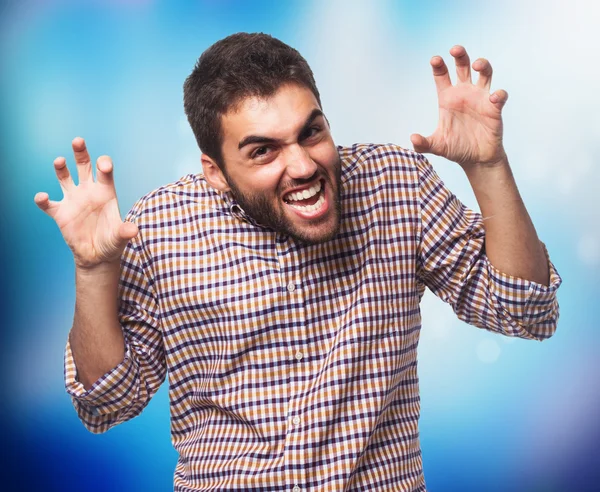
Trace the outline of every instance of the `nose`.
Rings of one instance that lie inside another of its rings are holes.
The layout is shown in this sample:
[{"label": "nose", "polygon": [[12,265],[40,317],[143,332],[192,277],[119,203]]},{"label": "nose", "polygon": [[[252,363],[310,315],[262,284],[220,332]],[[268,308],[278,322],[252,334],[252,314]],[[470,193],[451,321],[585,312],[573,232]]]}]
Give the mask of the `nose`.
[{"label": "nose", "polygon": [[287,172],[291,178],[300,180],[312,177],[317,172],[317,166],[310,156],[308,151],[303,147],[299,144],[291,146],[287,158]]}]

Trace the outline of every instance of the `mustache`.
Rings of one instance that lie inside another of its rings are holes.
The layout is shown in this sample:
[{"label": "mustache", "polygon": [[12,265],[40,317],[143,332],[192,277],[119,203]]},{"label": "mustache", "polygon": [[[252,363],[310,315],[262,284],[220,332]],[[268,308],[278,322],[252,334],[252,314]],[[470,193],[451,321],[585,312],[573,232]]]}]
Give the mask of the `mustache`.
[{"label": "mustache", "polygon": [[315,181],[317,177],[322,176],[327,180],[327,176],[325,176],[317,170],[311,177],[302,179],[296,179],[290,180],[282,184],[280,187],[281,190],[288,190],[293,188],[300,187],[304,185]]},{"label": "mustache", "polygon": [[[318,178],[322,178],[330,185],[334,184],[331,178],[327,172],[323,172],[321,169],[317,169],[313,175],[309,178],[299,179],[292,179],[282,184],[279,188],[279,195],[285,190],[289,190],[293,188],[299,188],[299,187],[309,183],[314,183]],[[340,173],[342,165],[342,161],[338,154],[338,158],[334,166],[334,173],[336,176]]]}]

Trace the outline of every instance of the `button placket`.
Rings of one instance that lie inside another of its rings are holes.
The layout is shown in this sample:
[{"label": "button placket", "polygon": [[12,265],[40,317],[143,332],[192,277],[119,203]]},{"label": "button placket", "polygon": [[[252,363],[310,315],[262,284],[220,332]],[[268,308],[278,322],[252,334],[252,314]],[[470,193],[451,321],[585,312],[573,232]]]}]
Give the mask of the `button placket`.
[{"label": "button placket", "polygon": [[304,305],[300,267],[300,257],[298,245],[293,241],[280,242],[276,240],[276,247],[279,264],[279,274],[281,302],[287,305],[282,323],[289,326],[285,333],[289,344],[287,353],[289,358],[288,375],[287,428],[286,443],[284,455],[287,490],[301,491],[306,489],[302,486],[306,479],[304,466],[306,459],[304,448],[305,437],[300,427],[302,423],[302,418],[296,414],[302,414],[302,401],[298,399],[303,391],[302,382],[305,369],[302,364],[297,364],[306,354],[301,345],[306,338],[304,323],[306,316],[306,309]]}]

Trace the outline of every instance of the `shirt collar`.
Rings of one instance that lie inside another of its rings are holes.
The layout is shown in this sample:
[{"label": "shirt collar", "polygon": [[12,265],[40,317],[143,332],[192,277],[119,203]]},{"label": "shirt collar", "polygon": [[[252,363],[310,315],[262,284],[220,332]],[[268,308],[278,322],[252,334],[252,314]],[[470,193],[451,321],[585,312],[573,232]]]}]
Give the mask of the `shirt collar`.
[{"label": "shirt collar", "polygon": [[223,204],[222,211],[227,214],[232,216],[241,221],[266,229],[271,229],[271,228],[262,224],[247,213],[235,199],[230,192],[223,192],[219,190],[215,190],[221,199]]}]

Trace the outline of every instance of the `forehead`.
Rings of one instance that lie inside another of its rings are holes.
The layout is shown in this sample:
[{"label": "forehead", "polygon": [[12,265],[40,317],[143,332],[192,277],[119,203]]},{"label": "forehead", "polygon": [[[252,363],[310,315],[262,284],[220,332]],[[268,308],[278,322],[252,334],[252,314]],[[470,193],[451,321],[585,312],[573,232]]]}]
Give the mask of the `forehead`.
[{"label": "forehead", "polygon": [[236,144],[247,135],[259,135],[274,138],[284,139],[295,133],[314,109],[319,109],[319,105],[313,93],[307,88],[293,84],[289,84],[281,86],[276,93],[268,97],[249,96],[241,101],[232,109],[222,116],[222,130],[225,144]]}]

